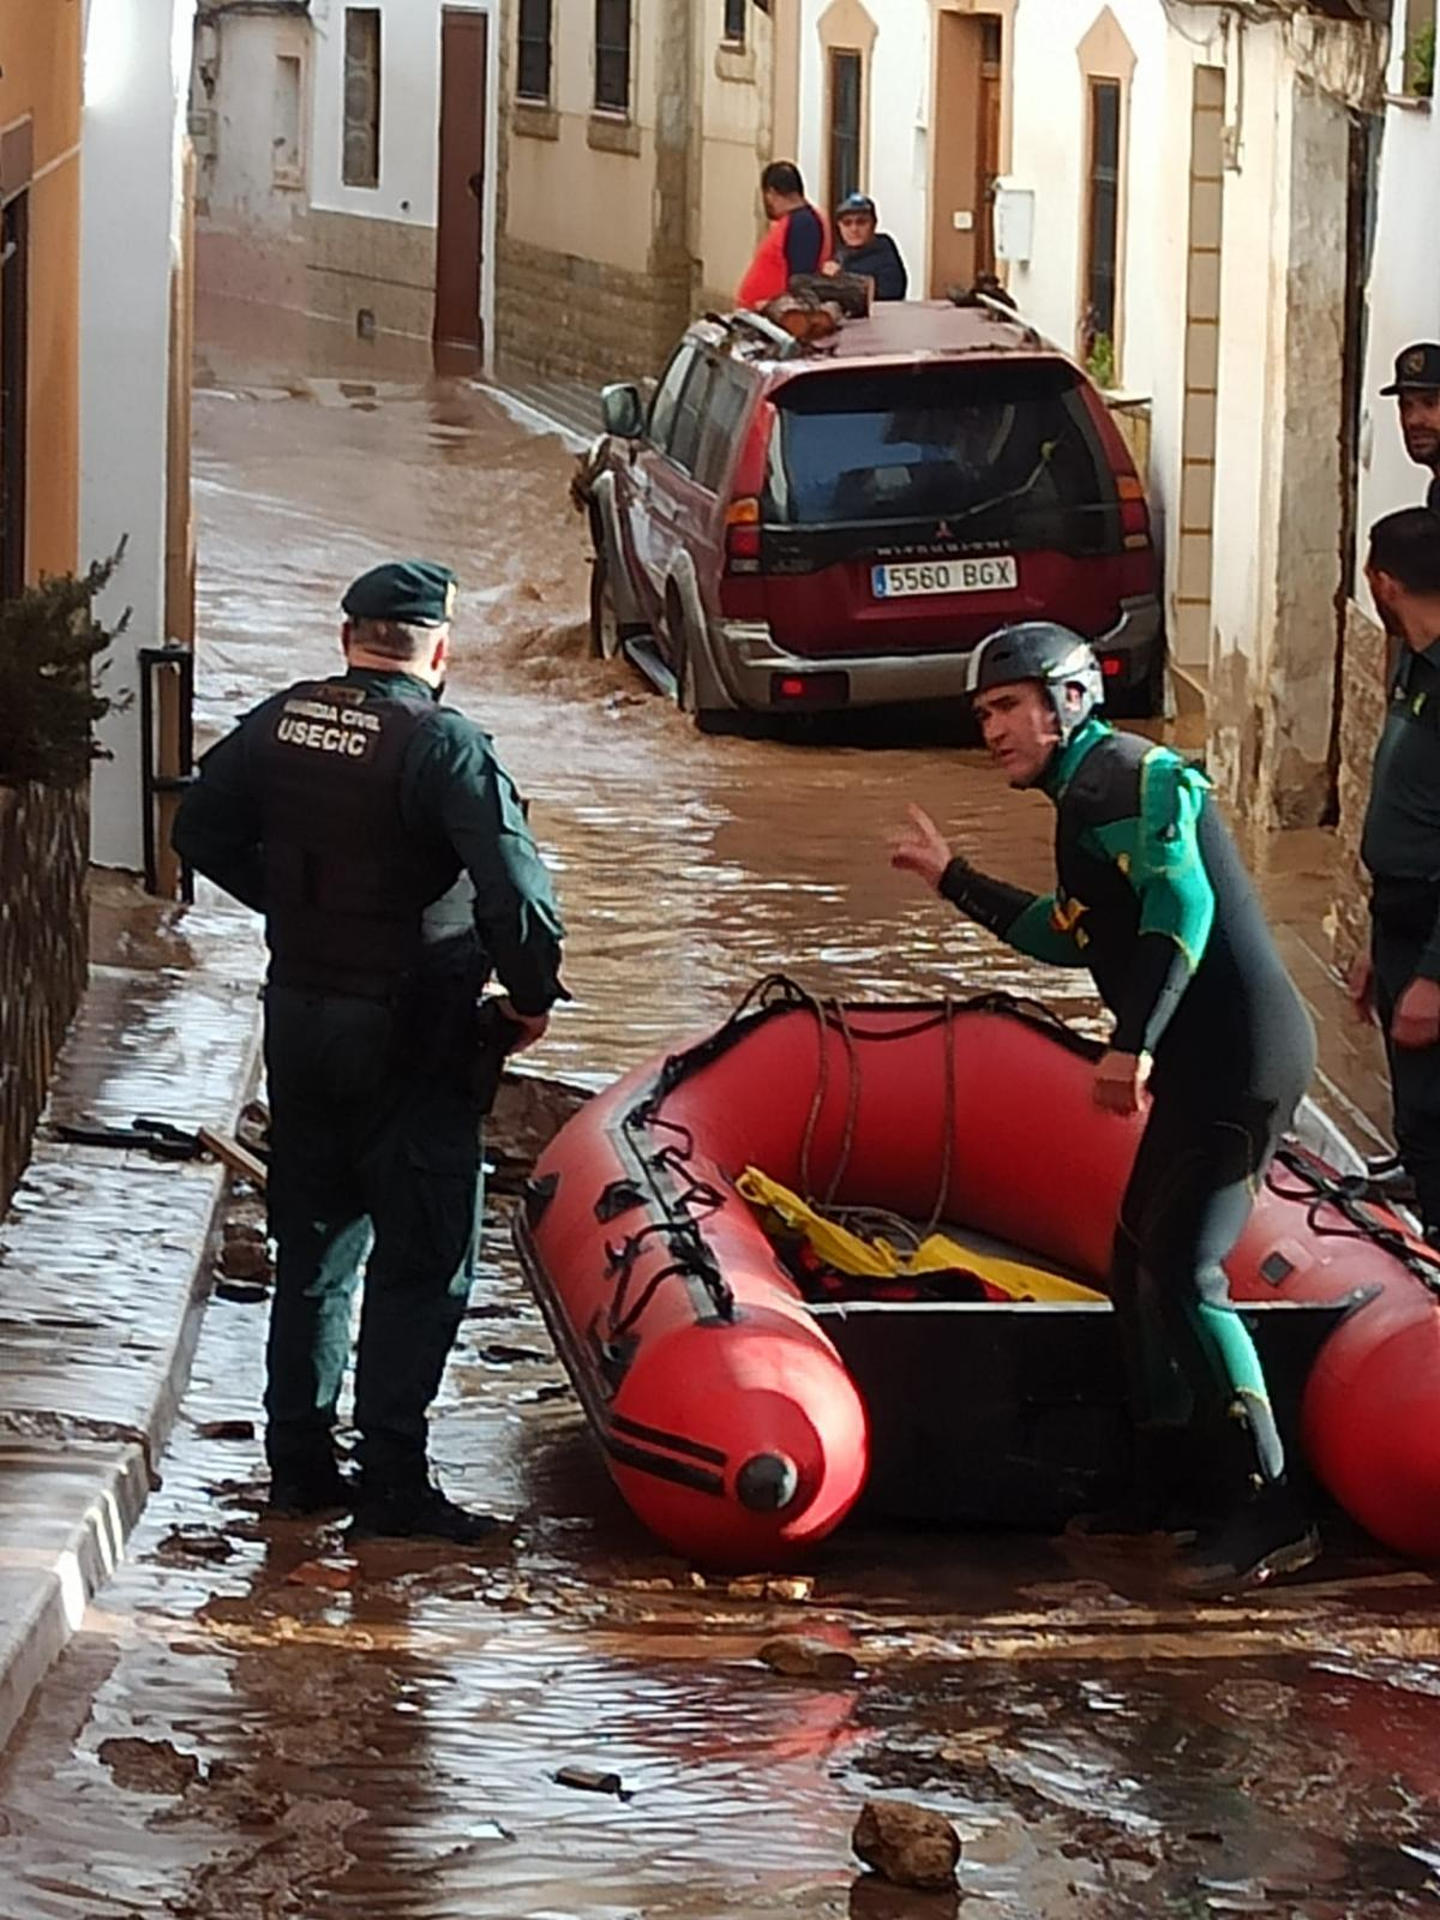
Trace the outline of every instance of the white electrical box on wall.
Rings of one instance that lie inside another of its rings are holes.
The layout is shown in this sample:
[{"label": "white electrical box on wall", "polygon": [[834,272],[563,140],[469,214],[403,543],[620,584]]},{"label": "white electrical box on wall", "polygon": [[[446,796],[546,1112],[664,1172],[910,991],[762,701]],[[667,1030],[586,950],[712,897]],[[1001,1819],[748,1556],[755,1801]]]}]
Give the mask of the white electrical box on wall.
[{"label": "white electrical box on wall", "polygon": [[997,260],[1014,263],[1028,263],[1032,257],[1035,219],[1035,195],[1033,190],[1014,187],[1003,182],[997,182],[994,199],[995,247]]}]

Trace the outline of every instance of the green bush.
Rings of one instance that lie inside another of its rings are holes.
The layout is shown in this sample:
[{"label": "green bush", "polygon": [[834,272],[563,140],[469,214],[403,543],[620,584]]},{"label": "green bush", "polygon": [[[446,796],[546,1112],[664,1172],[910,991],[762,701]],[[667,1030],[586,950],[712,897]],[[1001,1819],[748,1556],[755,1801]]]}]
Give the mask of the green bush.
[{"label": "green bush", "polygon": [[72,786],[85,778],[92,760],[103,753],[95,737],[95,725],[116,703],[96,691],[97,662],[130,621],[128,609],[115,628],[107,630],[95,617],[94,602],[115,574],[124,553],[124,541],[108,559],[93,563],[83,575],[48,575],[13,599],[0,601],[0,786],[34,782],[50,786]]},{"label": "green bush", "polygon": [[1407,76],[1408,90],[1417,97],[1433,98],[1436,43],[1436,26],[1432,23],[1415,33],[1408,50],[1407,63]]},{"label": "green bush", "polygon": [[1113,390],[1116,380],[1116,367],[1114,341],[1108,333],[1098,333],[1092,337],[1086,359],[1086,371],[1102,391]]}]

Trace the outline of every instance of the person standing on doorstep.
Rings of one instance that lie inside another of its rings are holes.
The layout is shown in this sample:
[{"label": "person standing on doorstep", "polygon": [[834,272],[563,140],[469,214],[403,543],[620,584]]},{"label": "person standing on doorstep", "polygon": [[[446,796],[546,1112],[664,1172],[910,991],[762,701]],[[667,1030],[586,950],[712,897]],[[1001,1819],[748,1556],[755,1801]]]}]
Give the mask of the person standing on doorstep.
[{"label": "person standing on doorstep", "polygon": [[1397,356],[1393,382],[1381,390],[1383,397],[1395,397],[1406,450],[1411,460],[1431,473],[1425,502],[1431,511],[1440,513],[1440,344],[1425,341],[1406,348]]},{"label": "person standing on doorstep", "polygon": [[770,225],[737,291],[737,305],[743,309],[758,309],[785,294],[793,276],[819,274],[830,253],[830,236],[825,218],[806,198],[802,176],[793,162],[776,161],[766,167],[761,176],[761,194]]},{"label": "person standing on doorstep", "polygon": [[825,272],[831,274],[841,272],[870,279],[873,283],[875,301],[904,301],[908,292],[908,274],[896,242],[890,234],[879,232],[876,204],[866,195],[854,192],[843,202],[836,213],[837,246],[834,260],[826,263]]},{"label": "person standing on doorstep", "polygon": [[[427,1415],[470,1294],[481,1215],[481,1126],[502,1053],[536,1043],[558,998],[563,928],[517,792],[479,725],[440,703],[449,659],[455,578],[447,568],[419,560],[385,564],[356,579],[343,599],[343,674],[297,684],[265,701],[207,753],[179,808],[173,839],[180,856],[265,918],[270,963],[264,997],[271,1150],[267,1201],[279,1258],[267,1349],[266,1430],[270,1516],[291,1519],[354,1507],[356,1536],[433,1537],[467,1545],[499,1523],[453,1502],[430,1480]],[[365,1270],[355,1381],[359,1487],[340,1473],[333,1442],[337,1404],[350,1351],[351,1302]],[[506,997],[479,999],[493,972]]]},{"label": "person standing on doorstep", "polygon": [[1371,879],[1371,945],[1350,973],[1350,990],[1359,1015],[1382,1026],[1390,1071],[1395,1130],[1400,1160],[1415,1187],[1417,1206],[1428,1241],[1440,1247],[1440,517],[1423,507],[1388,515],[1372,527],[1366,573],[1372,597],[1388,633],[1399,642],[1388,711],[1374,764],[1360,857]]},{"label": "person standing on doorstep", "polygon": [[1201,775],[1170,750],[1103,722],[1101,668],[1088,643],[1061,626],[1039,621],[999,630],[973,652],[968,686],[988,749],[1014,788],[1040,788],[1056,807],[1056,891],[1041,898],[979,873],[953,851],[928,816],[915,807],[891,858],[1018,951],[1053,964],[1088,967],[1116,1025],[1095,1071],[1094,1100],[1101,1114],[1136,1115],[1148,1080],[1152,1103],[1119,1214],[1109,1285],[1119,1323],[1136,1434],[1134,1498],[1107,1532],[1169,1530],[1181,1513],[1199,1529],[1183,1551],[1174,1578],[1190,1592],[1229,1591],[1308,1564],[1320,1547],[1314,1527],[1284,1478],[1284,1455],[1257,1350],[1230,1300],[1223,1263],[1246,1224],[1259,1180],[1310,1079],[1316,1054],[1312,1025],[1272,941],[1244,867]]}]

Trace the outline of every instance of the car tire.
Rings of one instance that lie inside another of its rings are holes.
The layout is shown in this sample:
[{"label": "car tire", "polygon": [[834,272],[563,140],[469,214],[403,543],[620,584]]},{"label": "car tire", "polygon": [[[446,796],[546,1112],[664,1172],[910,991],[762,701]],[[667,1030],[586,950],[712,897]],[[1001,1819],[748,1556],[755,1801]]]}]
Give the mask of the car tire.
[{"label": "car tire", "polygon": [[723,731],[731,717],[727,710],[700,707],[695,662],[683,608],[672,596],[667,602],[667,627],[676,692],[676,702],[681,712],[689,715],[698,731],[709,734]]},{"label": "car tire", "polygon": [[625,636],[617,617],[609,570],[602,540],[597,540],[591,571],[589,609],[590,650],[594,659],[610,660],[619,656]]}]

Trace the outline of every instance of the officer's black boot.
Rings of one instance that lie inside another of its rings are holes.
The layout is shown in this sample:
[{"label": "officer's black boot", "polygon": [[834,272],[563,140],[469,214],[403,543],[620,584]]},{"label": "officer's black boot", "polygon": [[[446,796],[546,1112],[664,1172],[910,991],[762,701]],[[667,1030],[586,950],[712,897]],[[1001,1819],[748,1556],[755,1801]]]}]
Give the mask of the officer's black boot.
[{"label": "officer's black boot", "polygon": [[384,1538],[439,1541],[465,1546],[493,1539],[506,1524],[493,1515],[459,1506],[432,1483],[423,1462],[416,1468],[398,1472],[367,1468],[362,1474],[355,1503],[351,1537],[359,1540]]},{"label": "officer's black boot", "polygon": [[275,1519],[316,1518],[339,1515],[350,1510],[354,1500],[353,1487],[330,1455],[319,1455],[312,1458],[298,1458],[272,1463],[270,1488],[265,1509],[266,1516]]},{"label": "officer's black boot", "polygon": [[1171,1578],[1177,1590],[1195,1597],[1238,1592],[1301,1569],[1316,1559],[1322,1546],[1312,1515],[1283,1476],[1269,1479],[1261,1469],[1250,1425],[1241,1406],[1234,1406],[1226,1431],[1216,1438],[1216,1465],[1223,1483],[1233,1489],[1228,1509],[1216,1523],[1203,1529],[1193,1545],[1182,1551]]}]

